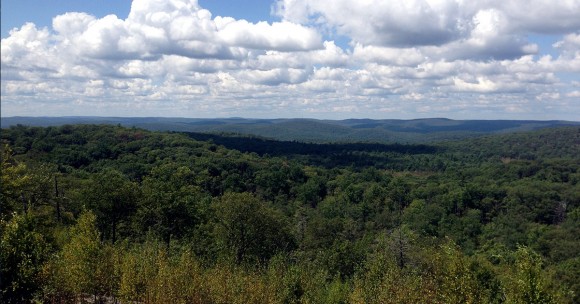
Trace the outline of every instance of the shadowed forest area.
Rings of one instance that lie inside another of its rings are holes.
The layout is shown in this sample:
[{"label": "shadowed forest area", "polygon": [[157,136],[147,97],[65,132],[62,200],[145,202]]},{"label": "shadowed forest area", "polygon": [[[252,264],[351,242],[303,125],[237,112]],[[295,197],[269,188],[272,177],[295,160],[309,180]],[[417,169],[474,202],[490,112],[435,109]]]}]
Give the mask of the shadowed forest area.
[{"label": "shadowed forest area", "polygon": [[28,127],[20,125],[2,129],[2,179],[0,221],[0,301],[4,303],[77,303],[82,302],[125,303],[580,303],[580,127],[566,127],[418,145],[357,143],[341,144],[311,144],[226,135],[158,132],[107,125],[67,125],[56,127]]}]

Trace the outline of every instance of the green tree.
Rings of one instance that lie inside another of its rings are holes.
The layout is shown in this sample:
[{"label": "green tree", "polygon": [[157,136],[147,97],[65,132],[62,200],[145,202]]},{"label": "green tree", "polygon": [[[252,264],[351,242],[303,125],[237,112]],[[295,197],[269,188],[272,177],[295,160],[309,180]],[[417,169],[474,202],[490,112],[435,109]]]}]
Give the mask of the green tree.
[{"label": "green tree", "polygon": [[209,203],[208,195],[203,193],[198,183],[202,183],[201,178],[198,173],[188,167],[177,164],[165,164],[154,168],[149,176],[145,178],[142,184],[142,196],[135,220],[137,225],[143,233],[150,230],[161,237],[166,243],[170,243],[172,238],[181,238],[190,235],[205,219],[205,212]]},{"label": "green tree", "polygon": [[114,261],[115,251],[111,246],[101,243],[100,239],[100,235],[96,227],[96,217],[92,212],[88,211],[81,214],[77,222],[69,231],[70,238],[68,242],[64,245],[56,263],[57,270],[53,272],[57,277],[53,281],[58,282],[62,282],[66,285],[62,289],[73,294],[84,302],[84,295],[91,295],[96,299],[100,299],[106,296],[112,296],[117,289],[118,279],[114,269],[115,265]]},{"label": "green tree", "polygon": [[119,226],[126,223],[125,228],[127,230],[129,218],[135,211],[137,202],[139,195],[139,189],[137,184],[131,181],[122,173],[114,169],[108,169],[93,176],[83,193],[89,207],[94,211],[97,216],[97,222],[101,230],[106,238],[111,239],[113,243],[117,240]]},{"label": "green tree", "polygon": [[7,303],[23,303],[31,301],[34,297],[38,297],[44,283],[44,279],[42,271],[44,263],[48,260],[51,248],[44,235],[37,230],[38,225],[34,217],[30,214],[15,215],[9,222],[0,221],[1,236],[0,243],[0,302]]},{"label": "green tree", "polygon": [[525,304],[535,304],[556,303],[554,296],[549,289],[549,280],[546,273],[542,268],[542,257],[527,247],[520,246],[515,253],[515,272],[510,281],[507,296],[508,303]]},{"label": "green tree", "polygon": [[1,204],[0,213],[0,219],[9,219],[12,213],[18,210],[26,212],[28,208],[28,201],[24,196],[28,188],[30,187],[32,179],[25,164],[21,162],[17,162],[14,158],[12,149],[7,144],[3,144],[1,151],[1,167],[0,173],[1,179],[0,190],[0,200]]},{"label": "green tree", "polygon": [[281,251],[294,249],[294,239],[290,233],[290,229],[283,215],[248,193],[227,193],[213,204],[216,220],[214,231],[218,248],[233,258],[234,262],[238,264],[244,261],[264,261]]}]

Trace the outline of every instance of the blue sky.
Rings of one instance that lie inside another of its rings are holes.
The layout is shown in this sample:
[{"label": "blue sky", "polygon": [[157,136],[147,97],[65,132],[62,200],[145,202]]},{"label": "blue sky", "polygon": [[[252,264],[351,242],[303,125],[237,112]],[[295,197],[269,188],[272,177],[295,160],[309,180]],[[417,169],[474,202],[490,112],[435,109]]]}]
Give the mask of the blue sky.
[{"label": "blue sky", "polygon": [[580,120],[580,17],[580,1],[502,0],[469,3],[457,0],[373,0],[365,1],[343,0],[326,1],[304,0],[253,1],[137,0],[65,1],[11,0],[2,2],[2,81],[1,86],[2,116],[52,116],[75,115],[100,116],[262,117],[363,118],[404,118],[445,117],[459,119],[551,119]]},{"label": "blue sky", "polygon": [[[11,29],[20,27],[27,22],[33,22],[39,27],[51,26],[53,17],[68,12],[88,12],[97,17],[103,17],[110,14],[114,14],[124,19],[129,13],[131,6],[131,0],[105,0],[89,1],[67,0],[2,0],[2,16],[1,20],[2,38],[7,37]],[[276,19],[271,16],[271,9],[272,1],[266,0],[232,0],[224,1],[208,0],[198,1],[201,6],[211,11],[214,16],[229,16],[239,19],[244,19],[255,22],[262,21],[273,21]]]},{"label": "blue sky", "polygon": [[131,4],[131,0],[107,0],[87,1],[65,0],[52,0],[48,1],[36,0],[1,0],[2,10],[2,17],[1,22],[2,34],[2,38],[7,37],[10,30],[14,28],[18,28],[27,22],[33,22],[39,27],[44,27],[51,26],[53,17],[68,12],[89,12],[98,17],[103,17],[109,14],[117,14],[115,15],[126,17],[130,10]]}]

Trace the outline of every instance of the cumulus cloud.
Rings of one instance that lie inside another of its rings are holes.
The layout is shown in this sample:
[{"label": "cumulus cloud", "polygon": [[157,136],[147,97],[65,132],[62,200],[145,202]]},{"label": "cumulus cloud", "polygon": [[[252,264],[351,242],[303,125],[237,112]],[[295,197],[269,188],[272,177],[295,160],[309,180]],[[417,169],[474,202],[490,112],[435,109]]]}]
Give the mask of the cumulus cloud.
[{"label": "cumulus cloud", "polygon": [[555,1],[535,0],[517,0],[503,1],[497,0],[491,2],[487,5],[496,7],[506,13],[511,22],[514,31],[532,32],[546,34],[556,34],[573,31],[577,30],[580,26],[580,18],[578,18],[578,12],[580,12],[580,1],[576,0]]},{"label": "cumulus cloud", "polygon": [[[30,54],[38,54],[45,57],[50,51],[50,43],[51,37],[48,29],[37,29],[33,23],[26,23],[18,30],[12,30],[9,37],[2,39],[2,45],[1,60],[3,68],[18,68],[20,72],[35,71],[39,68],[44,69],[51,69],[50,62],[37,62]],[[37,64],[43,64],[41,67]]]},{"label": "cumulus cloud", "polygon": [[466,92],[489,93],[495,92],[506,89],[511,90],[516,90],[518,89],[517,85],[507,83],[499,82],[495,82],[485,77],[478,77],[472,82],[468,82],[460,78],[454,78],[454,87],[457,91]]},{"label": "cumulus cloud", "polygon": [[302,51],[320,48],[323,46],[320,35],[314,30],[298,24],[283,22],[269,24],[264,22],[252,23],[227,17],[218,17],[213,20],[210,12],[200,7],[197,2],[184,0],[177,1],[147,0],[133,2],[129,16],[123,20],[114,15],[109,15],[99,19],[84,13],[69,13],[55,17],[53,21],[53,27],[62,41],[61,46],[69,46],[80,55],[94,58],[115,60],[130,59],[150,59],[165,55],[178,55],[193,58],[211,58],[226,59],[246,57],[250,49],[286,51]]},{"label": "cumulus cloud", "polygon": [[332,5],[321,1],[301,0],[285,0],[277,2],[277,13],[286,20],[305,23],[308,19],[314,23],[323,24],[336,29],[339,33],[351,37],[357,42],[382,46],[440,45],[462,35],[465,25],[455,19],[458,9],[458,4],[450,1],[432,1],[428,2],[423,0],[395,1],[356,1],[342,0],[334,1]]},{"label": "cumulus cloud", "polygon": [[224,18],[218,17],[215,22],[219,25],[218,36],[226,45],[239,46],[252,49],[266,49],[282,51],[300,51],[316,49],[322,47],[320,35],[312,29],[307,28],[294,23],[286,22],[276,22],[272,24],[261,22],[254,24],[241,19],[237,21],[232,18]]},{"label": "cumulus cloud", "polygon": [[403,48],[427,46],[431,46],[435,55],[452,59],[473,56],[488,59],[515,58],[537,52],[537,46],[526,41],[526,34],[531,33],[561,33],[580,28],[580,20],[577,16],[580,9],[580,1],[576,0],[554,2],[537,0],[532,1],[514,0],[465,1],[457,0],[409,0],[385,1],[377,0],[363,1],[339,0],[330,5],[322,1],[308,0],[278,0],[276,13],[285,20],[306,24],[312,24],[335,31],[339,34],[350,37],[354,43],[371,46]]},{"label": "cumulus cloud", "polygon": [[[400,118],[432,116],[472,118],[482,111],[490,115],[501,115],[506,111],[539,118],[548,113],[556,117],[576,118],[570,113],[580,113],[577,78],[570,80],[569,74],[580,73],[580,37],[579,0],[570,0],[557,2],[512,0],[464,1],[457,0],[357,1],[337,0],[331,5],[322,1],[302,0],[281,0],[276,3],[277,22],[252,22],[225,16],[214,17],[194,0],[134,0],[128,16],[110,15],[100,18],[81,12],[72,12],[54,17],[51,28],[40,28],[29,22],[14,30],[1,41],[2,111],[14,115],[50,115],[209,116],[293,116],[314,115],[333,118],[354,116],[381,117],[392,114]],[[528,40],[531,33],[555,35],[552,55],[542,54],[537,41]],[[345,36],[350,44],[332,41]]]},{"label": "cumulus cloud", "polygon": [[368,61],[386,65],[415,66],[425,61],[425,56],[421,50],[417,48],[404,48],[406,49],[372,46],[365,46],[359,43],[357,43],[354,48],[352,57],[359,61]]},{"label": "cumulus cloud", "polygon": [[553,46],[561,51],[561,57],[569,59],[575,63],[573,64],[577,67],[574,70],[578,71],[578,68],[580,64],[580,33],[571,33],[564,36],[563,39],[555,43]]}]

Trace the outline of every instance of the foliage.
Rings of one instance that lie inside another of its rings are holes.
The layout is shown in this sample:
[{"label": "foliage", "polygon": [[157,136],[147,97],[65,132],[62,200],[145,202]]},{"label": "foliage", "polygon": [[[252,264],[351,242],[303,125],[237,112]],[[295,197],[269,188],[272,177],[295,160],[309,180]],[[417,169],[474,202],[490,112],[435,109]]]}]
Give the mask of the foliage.
[{"label": "foliage", "polygon": [[44,128],[17,126],[2,131],[1,286],[2,302],[13,303],[36,301],[72,303],[76,302],[213,303],[576,303],[580,294],[579,250],[580,246],[580,129],[574,127],[495,136],[429,145],[322,144],[286,143],[235,137],[195,141],[190,134],[152,132],[115,126],[70,125]]},{"label": "foliage", "polygon": [[284,216],[278,211],[261,202],[247,193],[236,194],[232,193],[227,193],[213,205],[216,219],[214,233],[217,247],[225,256],[233,257],[236,264],[246,261],[255,261],[265,262],[278,252],[292,250],[294,246],[294,241],[291,234],[287,229],[288,225],[285,221]]},{"label": "foliage", "polygon": [[35,218],[28,214],[19,214],[14,216],[7,222],[0,222],[1,228],[0,253],[0,283],[1,289],[0,298],[3,303],[20,303],[27,302],[38,296],[44,280],[43,275],[43,265],[48,259],[51,248],[49,243],[44,235],[38,231],[39,226]]}]

